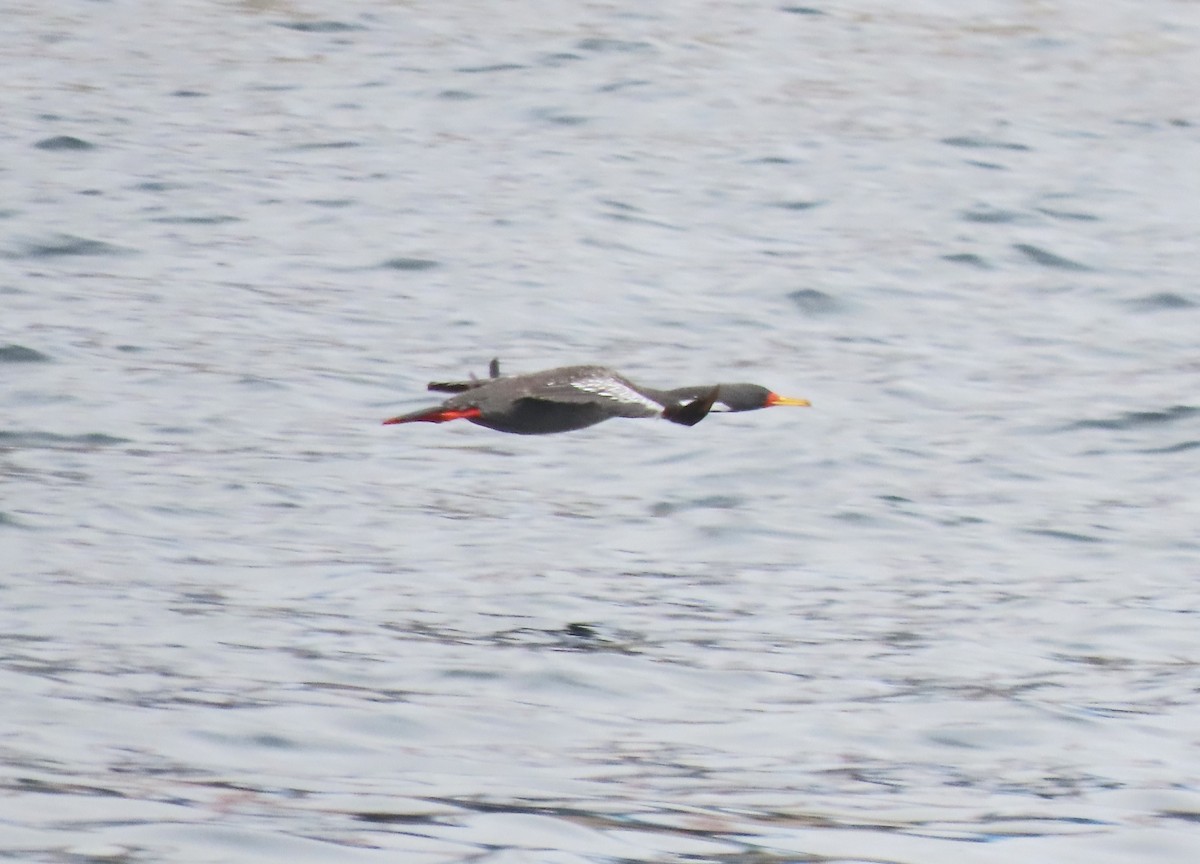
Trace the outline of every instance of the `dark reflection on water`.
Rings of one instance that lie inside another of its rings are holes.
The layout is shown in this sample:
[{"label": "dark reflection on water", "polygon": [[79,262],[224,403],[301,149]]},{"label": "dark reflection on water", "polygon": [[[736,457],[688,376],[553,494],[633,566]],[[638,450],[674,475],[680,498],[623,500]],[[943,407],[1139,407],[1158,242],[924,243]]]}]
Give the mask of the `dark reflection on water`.
[{"label": "dark reflection on water", "polygon": [[944,139],[942,143],[957,147],[972,149],[994,149],[1016,151],[1027,151],[1032,149],[1028,146],[1020,143],[990,138],[970,136],[956,136]]},{"label": "dark reflection on water", "polygon": [[85,151],[95,149],[95,145],[85,140],[70,135],[59,135],[40,140],[34,146],[38,149],[52,151]]},{"label": "dark reflection on water", "polygon": [[278,26],[305,33],[314,33],[321,34],[350,32],[367,29],[364,25],[332,20],[306,21],[278,22]]},{"label": "dark reflection on water", "polygon": [[1193,301],[1178,294],[1170,292],[1155,293],[1130,301],[1132,305],[1148,311],[1169,310],[1179,310],[1195,308],[1197,304]]},{"label": "dark reflection on water", "polygon": [[48,432],[0,430],[0,449],[22,450],[27,449],[40,449],[86,451],[130,443],[127,439],[100,433],[88,433],[76,435],[66,435]]},{"label": "dark reflection on water", "polygon": [[1022,244],[1014,244],[1014,248],[1026,256],[1035,263],[1048,268],[1075,271],[1087,271],[1092,269],[1083,264],[1053,253],[1034,245],[1021,243]]},{"label": "dark reflection on water", "polygon": [[15,344],[0,345],[0,363],[33,363],[48,362],[52,359],[47,355],[34,349]]},{"label": "dark reflection on water", "polygon": [[1200,415],[1200,409],[1190,406],[1176,405],[1160,411],[1140,411],[1126,412],[1114,418],[1081,420],[1070,424],[1069,429],[1094,429],[1117,430],[1135,429],[1140,427],[1161,425]]},{"label": "dark reflection on water", "polygon": [[71,256],[108,256],[129,254],[132,250],[96,239],[63,234],[39,240],[31,240],[23,243],[14,251],[17,257],[35,259]]}]

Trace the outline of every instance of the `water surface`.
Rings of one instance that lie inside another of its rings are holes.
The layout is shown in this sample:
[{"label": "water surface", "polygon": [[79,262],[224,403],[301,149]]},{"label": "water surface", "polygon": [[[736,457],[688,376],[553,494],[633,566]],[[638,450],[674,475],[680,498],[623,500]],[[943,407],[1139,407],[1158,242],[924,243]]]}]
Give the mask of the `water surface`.
[{"label": "water surface", "polygon": [[[1189,3],[829,5],[480,5],[367,1],[339,8],[302,3],[185,4],[148,17],[138,4],[18,4],[7,17],[0,218],[0,827],[2,854],[25,861],[788,862],[1194,862],[1200,805],[1197,543],[1199,168],[1193,48],[1200,34]],[[750,379],[816,406],[713,418],[693,428],[619,420],[569,435],[522,439],[463,424],[381,427],[380,419],[430,403],[424,382],[481,373],[496,354],[510,371],[601,361],[655,387]]]}]

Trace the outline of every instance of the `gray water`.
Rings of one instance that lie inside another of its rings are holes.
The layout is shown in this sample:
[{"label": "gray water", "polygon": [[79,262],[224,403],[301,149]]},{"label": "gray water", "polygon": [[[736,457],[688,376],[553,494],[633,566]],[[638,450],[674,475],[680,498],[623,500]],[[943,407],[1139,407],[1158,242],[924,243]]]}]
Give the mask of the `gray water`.
[{"label": "gray water", "polygon": [[[1200,856],[1200,396],[1200,166],[1200,17],[1193,2],[662,3],[66,3],[8,3],[0,54],[0,859],[47,862],[816,862],[1188,862]],[[383,417],[432,404],[425,382],[483,372],[493,355],[511,372],[601,361],[652,387],[748,379],[815,405],[710,418],[693,428],[619,419],[577,433],[524,439],[460,423],[381,427]]]}]

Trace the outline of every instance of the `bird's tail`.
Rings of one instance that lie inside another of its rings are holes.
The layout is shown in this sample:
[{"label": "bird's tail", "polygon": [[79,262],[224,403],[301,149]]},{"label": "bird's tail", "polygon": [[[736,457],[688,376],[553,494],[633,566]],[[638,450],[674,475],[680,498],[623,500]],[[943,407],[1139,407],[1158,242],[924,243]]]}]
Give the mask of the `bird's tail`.
[{"label": "bird's tail", "polygon": [[717,397],[719,388],[714,386],[711,390],[686,403],[675,403],[667,406],[663,412],[663,417],[669,421],[688,426],[694,426],[708,415]]}]

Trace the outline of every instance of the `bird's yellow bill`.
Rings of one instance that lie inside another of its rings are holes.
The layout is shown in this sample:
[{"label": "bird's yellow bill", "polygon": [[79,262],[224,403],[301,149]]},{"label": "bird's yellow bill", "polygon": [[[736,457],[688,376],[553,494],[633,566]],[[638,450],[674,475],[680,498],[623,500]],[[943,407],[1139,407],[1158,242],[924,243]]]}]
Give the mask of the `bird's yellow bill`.
[{"label": "bird's yellow bill", "polygon": [[769,395],[767,401],[767,407],[784,406],[811,407],[811,403],[808,399],[785,397],[772,392]]}]

